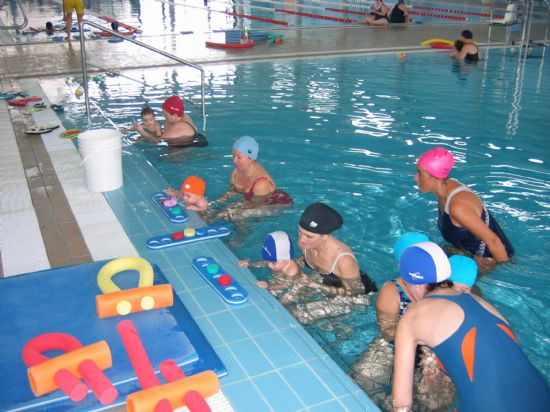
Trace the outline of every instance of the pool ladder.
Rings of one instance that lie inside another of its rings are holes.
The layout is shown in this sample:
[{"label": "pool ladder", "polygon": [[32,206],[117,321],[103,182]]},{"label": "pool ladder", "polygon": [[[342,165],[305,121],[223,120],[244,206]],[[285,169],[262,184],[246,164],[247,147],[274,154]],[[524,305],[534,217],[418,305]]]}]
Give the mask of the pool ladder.
[{"label": "pool ladder", "polygon": [[20,10],[23,17],[23,22],[20,24],[15,24],[15,15],[14,18],[14,24],[12,25],[5,25],[7,26],[0,25],[0,29],[14,29],[18,30],[22,29],[26,27],[28,23],[28,20],[25,12],[20,0],[15,0],[16,6],[18,6]]},{"label": "pool ladder", "polygon": [[84,20],[79,24],[80,32],[81,57],[82,65],[83,85],[85,100],[85,106],[89,124],[91,124],[91,117],[89,96],[88,83],[88,72],[87,67],[88,65],[93,66],[87,62],[85,46],[84,26],[92,26],[104,32],[110,33],[114,37],[121,38],[134,44],[154,52],[182,64],[199,70],[201,75],[201,115],[204,120],[206,115],[205,104],[205,76],[204,69],[200,66],[144,43],[133,39],[89,20]]}]

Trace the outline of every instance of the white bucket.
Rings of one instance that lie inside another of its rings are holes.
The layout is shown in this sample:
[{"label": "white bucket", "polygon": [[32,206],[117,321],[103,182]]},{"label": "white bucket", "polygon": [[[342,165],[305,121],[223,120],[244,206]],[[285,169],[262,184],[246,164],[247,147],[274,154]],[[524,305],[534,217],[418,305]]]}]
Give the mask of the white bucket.
[{"label": "white bucket", "polygon": [[95,192],[102,192],[114,190],[119,188],[123,185],[122,164],[122,141],[120,131],[113,129],[97,129],[95,130],[85,131],[78,136],[79,148],[81,154],[84,167],[86,183],[88,190]]}]

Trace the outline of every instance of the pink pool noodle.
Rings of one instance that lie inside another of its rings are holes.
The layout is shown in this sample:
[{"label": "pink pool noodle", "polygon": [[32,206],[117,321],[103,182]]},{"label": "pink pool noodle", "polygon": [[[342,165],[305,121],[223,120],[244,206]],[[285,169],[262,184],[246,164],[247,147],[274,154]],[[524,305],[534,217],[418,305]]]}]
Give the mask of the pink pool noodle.
[{"label": "pink pool noodle", "polygon": [[154,411],[155,412],[173,412],[173,409],[170,403],[167,399],[161,399],[156,405]]},{"label": "pink pool noodle", "polygon": [[118,391],[104,374],[93,361],[86,359],[79,365],[78,370],[84,380],[90,387],[102,405],[108,405],[114,402],[118,396]]},{"label": "pink pool noodle", "polygon": [[67,353],[82,347],[81,342],[76,338],[68,334],[62,333],[44,333],[46,334],[39,335],[29,340],[24,347],[22,353],[22,358],[27,368],[51,359],[41,353],[52,350],[59,350]]},{"label": "pink pool noodle", "polygon": [[159,368],[160,372],[166,381],[168,383],[176,381],[182,379],[186,377],[182,370],[179,367],[174,360],[168,359],[161,362]]},{"label": "pink pool noodle", "polygon": [[83,383],[75,376],[68,370],[63,368],[56,372],[54,376],[54,381],[57,386],[73,401],[78,402],[84,399],[87,395],[88,391],[88,387]]},{"label": "pink pool noodle", "polygon": [[143,390],[160,384],[138,334],[133,324],[130,320],[124,320],[118,323],[117,328],[131,363]]},{"label": "pink pool noodle", "polygon": [[210,407],[200,393],[194,390],[190,390],[185,393],[183,399],[185,404],[191,412],[212,412]]}]

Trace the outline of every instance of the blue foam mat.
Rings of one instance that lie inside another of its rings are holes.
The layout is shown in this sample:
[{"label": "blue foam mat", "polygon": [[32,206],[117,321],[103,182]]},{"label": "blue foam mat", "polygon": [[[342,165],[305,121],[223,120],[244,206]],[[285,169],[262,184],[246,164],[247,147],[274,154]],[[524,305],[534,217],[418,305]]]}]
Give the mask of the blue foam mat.
[{"label": "blue foam mat", "polygon": [[[77,403],[70,400],[59,389],[36,399],[30,388],[27,376],[27,368],[21,358],[21,352],[25,344],[32,338],[43,333],[56,332],[68,333],[80,340],[84,346],[103,340],[109,344],[113,357],[113,367],[104,371],[119,392],[119,397],[110,407],[124,404],[126,395],[141,389],[115,326],[123,319],[129,319],[133,322],[156,372],[162,360],[173,359],[180,366],[186,375],[192,375],[205,370],[214,370],[219,377],[227,373],[225,367],[204,336],[181,301],[175,295],[173,307],[137,313],[122,317],[98,319],[95,307],[95,296],[100,293],[96,280],[97,273],[106,261],[42,271],[0,280],[0,316],[2,320],[0,327],[0,383],[0,410],[87,411],[105,409],[93,394],[89,393],[85,400]],[[137,272],[125,271],[114,276],[113,280],[122,289],[137,287],[138,278]],[[168,283],[158,266],[154,265],[155,284]],[[51,357],[54,353],[45,353]]]}]

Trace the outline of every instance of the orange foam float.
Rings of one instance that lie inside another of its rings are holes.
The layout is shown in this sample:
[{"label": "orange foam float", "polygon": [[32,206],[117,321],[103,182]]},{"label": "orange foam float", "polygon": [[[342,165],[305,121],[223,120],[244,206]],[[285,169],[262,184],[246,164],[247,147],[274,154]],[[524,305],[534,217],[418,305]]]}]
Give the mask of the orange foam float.
[{"label": "orange foam float", "polygon": [[165,384],[148,388],[144,390],[130,394],[127,398],[127,408],[128,412],[149,412],[154,410],[156,405],[163,399],[168,399],[173,409],[178,408],[186,405],[184,401],[184,395],[190,391],[196,391],[204,398],[214,395],[220,391],[220,383],[214,371],[208,370],[189,377]]},{"label": "orange foam float", "polygon": [[[173,290],[171,284],[153,285],[154,277],[153,269],[150,263],[145,259],[133,257],[126,257],[112,260],[103,266],[98,273],[97,282],[99,287],[103,294],[96,296],[96,311],[100,319],[109,317],[120,316],[138,312],[172,306],[173,304]],[[136,270],[139,274],[138,288],[122,290],[113,282],[112,277],[118,273],[127,270]]]}]

